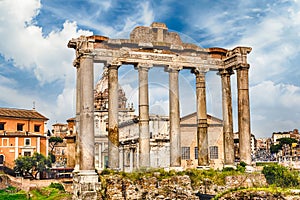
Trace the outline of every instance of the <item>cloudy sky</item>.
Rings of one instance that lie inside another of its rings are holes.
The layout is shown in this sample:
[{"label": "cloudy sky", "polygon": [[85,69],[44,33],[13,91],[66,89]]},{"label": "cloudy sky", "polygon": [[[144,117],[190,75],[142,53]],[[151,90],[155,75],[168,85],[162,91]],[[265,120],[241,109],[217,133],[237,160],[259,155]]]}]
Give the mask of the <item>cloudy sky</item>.
[{"label": "cloudy sky", "polygon": [[[253,48],[252,52],[248,55],[250,66],[250,90],[251,124],[252,132],[258,137],[270,137],[273,131],[288,131],[300,127],[300,72],[299,68],[300,52],[300,0],[245,0],[241,1],[213,0],[164,0],[143,1],[137,0],[124,1],[118,0],[44,0],[0,0],[0,107],[6,107],[32,109],[34,101],[36,109],[50,119],[47,126],[51,129],[51,124],[58,122],[66,123],[66,119],[75,116],[75,69],[72,64],[75,55],[74,50],[66,48],[68,41],[81,35],[103,35],[112,38],[128,38],[131,30],[136,26],[148,26],[154,21],[166,23],[170,31],[175,31],[179,33],[184,41],[194,43],[204,48],[213,47],[219,47],[231,49],[237,46],[249,46]],[[150,93],[150,113],[168,115],[168,74],[164,72],[162,68],[154,68],[149,71]],[[180,73],[180,84],[181,116],[187,115],[195,111],[195,76],[188,71],[183,69]],[[214,72],[208,72],[207,77],[207,99],[208,113],[222,119],[221,102],[221,86],[220,77]],[[132,66],[122,66],[119,71],[120,83],[126,92],[129,102],[133,102],[137,107],[137,73]],[[237,130],[236,81],[236,75],[232,75],[231,79],[235,130]],[[95,67],[95,81],[99,80],[104,67],[98,63]]]}]

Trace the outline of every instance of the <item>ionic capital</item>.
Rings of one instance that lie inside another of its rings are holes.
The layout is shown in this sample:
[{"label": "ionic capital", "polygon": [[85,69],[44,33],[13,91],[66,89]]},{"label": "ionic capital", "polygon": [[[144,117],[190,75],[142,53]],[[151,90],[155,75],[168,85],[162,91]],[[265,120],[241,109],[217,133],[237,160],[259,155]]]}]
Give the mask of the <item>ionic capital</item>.
[{"label": "ionic capital", "polygon": [[154,66],[150,63],[139,63],[137,64],[133,67],[137,70],[142,70],[147,71]]},{"label": "ionic capital", "polygon": [[217,74],[221,76],[221,77],[226,76],[232,76],[230,75],[234,74],[234,72],[232,68],[229,68],[225,69],[219,69],[219,72]]},{"label": "ionic capital", "polygon": [[234,68],[237,70],[249,70],[250,66],[249,64],[241,64],[243,63],[239,64]]},{"label": "ionic capital", "polygon": [[92,50],[88,49],[82,49],[78,52],[77,57],[76,59],[80,60],[81,59],[94,59],[95,55],[96,55]]},{"label": "ionic capital", "polygon": [[192,73],[196,74],[194,75],[204,74],[205,75],[209,70],[209,68],[205,67],[196,67],[192,69],[191,72]]},{"label": "ionic capital", "polygon": [[175,72],[179,72],[183,67],[184,66],[176,65],[169,65],[165,67],[165,72],[170,72],[168,73]]},{"label": "ionic capital", "polygon": [[111,61],[106,61],[104,65],[106,69],[107,68],[110,69],[114,68],[118,69],[122,64],[122,62],[114,60],[109,60]]}]

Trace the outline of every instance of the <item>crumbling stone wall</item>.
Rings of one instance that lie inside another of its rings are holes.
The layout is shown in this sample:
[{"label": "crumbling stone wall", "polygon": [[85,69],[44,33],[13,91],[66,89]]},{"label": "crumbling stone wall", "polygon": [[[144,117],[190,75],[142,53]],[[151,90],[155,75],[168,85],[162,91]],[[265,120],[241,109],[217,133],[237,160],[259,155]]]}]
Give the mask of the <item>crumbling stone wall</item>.
[{"label": "crumbling stone wall", "polygon": [[114,200],[128,199],[178,199],[188,199],[192,200],[195,199],[199,199],[196,195],[191,186],[191,179],[187,176],[175,176],[168,178],[160,180],[158,178],[154,177],[147,178],[145,177],[133,182],[127,178],[123,178],[118,175],[106,175],[102,179],[104,185],[106,190],[102,191],[103,198]]}]

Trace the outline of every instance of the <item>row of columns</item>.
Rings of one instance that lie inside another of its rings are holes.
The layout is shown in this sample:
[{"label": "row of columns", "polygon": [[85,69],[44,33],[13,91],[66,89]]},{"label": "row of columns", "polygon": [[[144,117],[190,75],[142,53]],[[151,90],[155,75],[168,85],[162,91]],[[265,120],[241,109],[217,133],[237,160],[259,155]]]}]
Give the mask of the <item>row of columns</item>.
[{"label": "row of columns", "polygon": [[[77,71],[77,93],[76,116],[79,140],[77,151],[80,155],[76,158],[79,165],[79,169],[88,172],[94,171],[94,103],[93,56],[87,53],[80,56]],[[109,105],[108,116],[108,144],[109,168],[116,169],[119,167],[119,141],[118,118],[118,69],[121,63],[108,65],[108,87],[109,91],[108,100]],[[148,73],[148,71],[152,66],[148,64],[136,64],[139,75],[139,160],[139,167],[150,167],[150,146],[149,123]],[[180,68],[176,66],[168,66],[167,70],[169,73],[169,88],[170,146],[170,167],[181,167],[180,113],[179,106],[179,97],[178,74]],[[198,162],[199,166],[209,166],[208,149],[206,98],[205,76],[207,71],[202,70],[192,70],[196,77],[197,117]],[[237,75],[238,99],[238,119],[240,144],[250,144],[250,121],[248,73],[249,65],[241,65],[236,67]],[[233,72],[229,69],[220,70],[222,81],[222,91],[223,105],[225,164],[234,164],[234,148],[232,114],[231,92],[230,83],[230,76]],[[251,162],[251,150],[249,145],[240,145],[240,159],[248,164]]]},{"label": "row of columns", "polygon": [[[249,82],[248,78],[249,64],[241,64],[235,67],[237,75],[237,81],[238,103],[238,126],[239,140],[240,160],[247,164],[251,164],[251,151],[250,144],[251,140],[250,117],[249,92]],[[232,67],[227,69],[223,69],[219,71],[221,77],[222,83],[222,98],[223,120],[223,131],[224,153],[224,161],[225,165],[233,165],[235,161],[234,148],[234,137],[233,128],[232,109],[231,90],[231,86],[230,77],[233,73]]]}]

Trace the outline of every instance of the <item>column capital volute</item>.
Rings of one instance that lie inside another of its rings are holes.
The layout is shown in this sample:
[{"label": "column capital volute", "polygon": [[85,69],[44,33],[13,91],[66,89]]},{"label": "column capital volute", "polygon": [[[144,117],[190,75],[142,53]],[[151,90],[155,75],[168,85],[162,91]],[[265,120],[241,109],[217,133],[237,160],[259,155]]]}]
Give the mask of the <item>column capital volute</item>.
[{"label": "column capital volute", "polygon": [[153,64],[151,63],[138,63],[134,65],[134,68],[137,70],[144,70],[148,71],[149,69],[153,67]]},{"label": "column capital volute", "polygon": [[219,72],[217,74],[221,76],[232,76],[230,75],[234,74],[234,72],[232,68],[222,68],[224,69],[219,69]]},{"label": "column capital volute", "polygon": [[83,58],[91,58],[93,59],[96,54],[94,53],[92,49],[80,49],[78,52],[77,58],[80,58],[78,59]]},{"label": "column capital volute", "polygon": [[74,58],[73,65],[75,68],[79,68],[80,66],[80,62],[78,58],[76,58],[75,60]]},{"label": "column capital volute", "polygon": [[250,66],[249,64],[239,63],[241,64],[239,64],[234,68],[237,70],[249,70]]},{"label": "column capital volute", "polygon": [[177,65],[168,65],[166,66],[165,67],[165,71],[168,72],[179,72],[182,68],[183,70],[183,66]]},{"label": "column capital volute", "polygon": [[118,69],[122,64],[122,62],[114,60],[109,60],[111,61],[106,61],[104,64],[105,67],[108,68],[117,68]]},{"label": "column capital volute", "polygon": [[196,67],[192,69],[191,72],[192,73],[194,73],[196,75],[202,74],[206,74],[209,70],[209,68],[203,67]]}]

